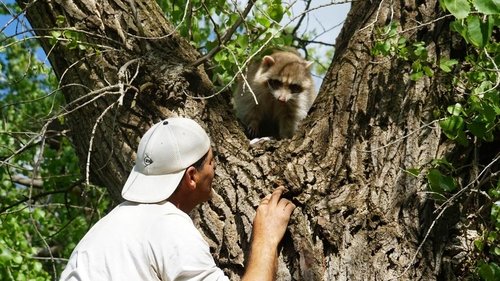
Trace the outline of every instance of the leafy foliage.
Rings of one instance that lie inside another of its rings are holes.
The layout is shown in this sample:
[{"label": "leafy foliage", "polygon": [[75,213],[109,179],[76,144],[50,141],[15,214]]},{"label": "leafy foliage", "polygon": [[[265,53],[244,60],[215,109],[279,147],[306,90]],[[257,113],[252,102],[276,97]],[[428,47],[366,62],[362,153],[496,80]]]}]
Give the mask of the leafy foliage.
[{"label": "leafy foliage", "polygon": [[[409,79],[416,81],[424,76],[432,77],[434,74],[434,69],[435,67],[432,62],[428,60],[428,52],[424,42],[417,42],[410,44],[409,40],[398,33],[398,24],[394,22],[382,29],[376,31],[376,35],[379,40],[377,41],[372,49],[372,54],[376,56],[395,56],[405,61],[411,62],[411,67],[412,71]],[[445,62],[442,62],[449,65],[449,61]]]},{"label": "leafy foliage", "polygon": [[[458,102],[448,106],[436,117],[445,116],[439,119],[439,124],[445,136],[465,147],[472,145],[480,146],[482,142],[499,142],[500,120],[500,98],[499,94],[500,72],[498,66],[500,62],[500,43],[496,37],[500,23],[500,4],[494,0],[440,0],[441,7],[456,17],[449,27],[467,42],[467,53],[463,61],[445,58],[436,64],[429,60],[424,41],[411,43],[398,32],[398,23],[392,23],[376,33],[378,39],[371,53],[376,56],[395,56],[411,63],[410,79],[417,81],[425,76],[431,77],[440,71],[442,75],[452,75],[453,79],[452,92],[456,94]],[[500,181],[496,184],[492,184],[490,179],[487,189],[489,199],[487,204],[491,207],[490,221],[484,224],[484,229],[481,238],[475,241],[477,275],[484,280],[500,280],[500,268],[498,262],[500,255]],[[442,159],[435,159],[426,169],[426,176],[429,188],[437,203],[445,203],[459,191],[462,192],[465,188],[460,186],[457,176],[459,172],[454,168],[454,164]],[[407,172],[417,177],[420,173],[420,167]],[[498,161],[498,156],[492,161]],[[472,184],[467,185],[471,189]]]},{"label": "leafy foliage", "polygon": [[464,87],[470,92],[465,104],[458,104],[461,108],[453,113],[448,119],[455,119],[461,123],[453,127],[457,122],[445,120],[442,124],[443,129],[448,132],[448,136],[466,145],[467,143],[464,137],[466,131],[478,138],[487,141],[493,141],[495,133],[498,133],[498,125],[500,113],[500,102],[498,86],[500,82],[498,66],[500,59],[500,43],[493,40],[493,29],[500,27],[500,13],[494,2],[489,0],[477,1],[473,2],[477,11],[473,11],[468,3],[458,11],[450,10],[458,19],[451,24],[451,29],[457,32],[470,44],[469,53],[466,58],[467,68],[460,71],[455,83],[456,87]]},{"label": "leafy foliage", "polygon": [[[47,123],[51,116],[55,116],[63,103],[62,97],[56,90],[57,82],[49,67],[37,58],[38,46],[35,41],[8,37],[3,32],[0,36],[1,45],[0,52],[0,110],[2,118],[0,122],[0,197],[0,280],[52,280],[65,264],[63,257],[68,257],[78,241],[98,217],[98,213],[106,208],[109,200],[98,200],[104,192],[100,189],[80,186],[78,160],[70,143],[64,135],[57,135],[49,131],[44,134],[42,129]],[[59,118],[53,123],[64,124],[64,118]]]},{"label": "leafy foliage", "polygon": [[[469,45],[466,61],[467,67],[461,67],[455,80],[455,87],[465,88],[468,96],[465,101],[447,109],[450,114],[440,124],[446,135],[464,145],[468,145],[469,141],[468,135],[472,135],[475,139],[488,142],[498,141],[500,118],[500,92],[498,88],[500,81],[500,72],[498,66],[500,62],[500,44],[493,35],[500,25],[500,4],[496,0],[450,1],[442,0],[439,4],[457,18],[451,25],[451,29],[457,32]],[[486,225],[481,238],[474,242],[479,255],[477,263],[477,273],[484,280],[500,280],[500,267],[497,262],[500,258],[500,181],[494,186],[490,187],[488,193],[491,199],[491,209],[490,222]]]},{"label": "leafy foliage", "polygon": [[293,17],[291,10],[291,6],[284,3],[280,0],[266,0],[257,2],[242,22],[246,7],[242,7],[237,1],[220,0],[216,1],[184,0],[179,1],[157,0],[169,18],[183,36],[189,39],[195,47],[205,53],[218,50],[213,57],[212,79],[215,85],[231,85],[235,80],[235,74],[245,69],[251,59],[260,56],[264,50],[275,47],[290,46],[302,49],[309,59],[317,62],[314,69],[319,77],[324,75],[334,53],[320,54],[315,52],[315,46],[309,46],[308,38],[314,36],[315,31],[310,31],[299,38],[293,31],[292,20],[296,19],[302,15]]}]

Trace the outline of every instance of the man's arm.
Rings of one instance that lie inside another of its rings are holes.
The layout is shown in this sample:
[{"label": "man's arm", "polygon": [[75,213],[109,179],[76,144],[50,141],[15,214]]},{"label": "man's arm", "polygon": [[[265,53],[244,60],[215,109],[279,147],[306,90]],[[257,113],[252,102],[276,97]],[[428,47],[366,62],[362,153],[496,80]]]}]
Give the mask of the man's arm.
[{"label": "man's arm", "polygon": [[285,233],[291,214],[295,208],[295,205],[287,199],[280,198],[284,190],[284,187],[278,187],[275,191],[264,198],[257,209],[256,215],[253,224],[252,238],[249,261],[248,260],[246,271],[241,281],[261,281],[274,280],[277,269],[278,251],[278,245]]}]

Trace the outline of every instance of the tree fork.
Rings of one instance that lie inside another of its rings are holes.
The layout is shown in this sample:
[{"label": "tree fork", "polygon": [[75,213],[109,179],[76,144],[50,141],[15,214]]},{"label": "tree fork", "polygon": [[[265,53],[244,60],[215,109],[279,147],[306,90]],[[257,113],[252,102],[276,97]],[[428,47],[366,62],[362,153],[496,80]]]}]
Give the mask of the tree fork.
[{"label": "tree fork", "polygon": [[[213,87],[202,66],[195,68],[188,67],[201,56],[184,39],[180,38],[154,1],[140,0],[135,2],[109,1],[37,1],[27,7],[27,16],[36,33],[44,38],[41,42],[61,83],[61,89],[68,105],[85,96],[84,102],[95,97],[85,97],[90,92],[120,83],[118,72],[129,61],[138,59],[139,70],[136,77],[133,65],[128,67],[128,73],[122,77],[134,78],[129,88],[124,82],[123,105],[105,115],[92,136],[94,124],[102,112],[121,99],[120,91],[112,90],[66,117],[73,143],[84,168],[90,140],[93,136],[95,147],[90,158],[90,178],[92,182],[106,186],[115,200],[120,200],[120,191],[133,164],[134,153],[140,137],[154,122],[173,114],[194,117],[210,133],[217,156],[218,165],[214,186],[215,192],[213,200],[197,209],[193,216],[209,243],[216,259],[234,281],[243,272],[246,247],[250,238],[252,221],[259,199],[281,183],[288,188],[299,206],[294,213],[279,260],[278,280],[375,280],[384,279],[435,280],[441,277],[447,264],[441,260],[444,250],[440,239],[446,241],[449,233],[433,233],[417,253],[432,218],[424,180],[408,175],[405,170],[423,165],[431,159],[442,156],[449,146],[440,139],[440,129],[433,123],[432,110],[438,103],[440,93],[432,86],[434,78],[427,77],[415,82],[409,79],[408,63],[400,60],[376,59],[369,53],[374,41],[373,31],[393,20],[401,22],[402,29],[414,28],[419,20],[432,20],[439,11],[434,0],[418,4],[413,1],[353,1],[351,11],[336,44],[336,55],[309,116],[292,140],[274,141],[251,147],[231,111],[228,92],[209,99],[193,98],[207,96]],[[53,47],[50,42],[51,32],[63,28],[82,33],[78,39],[88,47],[82,50],[64,45],[74,39],[68,33]],[[425,26],[434,37],[426,39],[429,44],[441,44],[435,23]],[[441,53],[429,53],[432,58],[445,53],[447,46],[440,46]],[[412,36],[419,39],[420,33]]]}]

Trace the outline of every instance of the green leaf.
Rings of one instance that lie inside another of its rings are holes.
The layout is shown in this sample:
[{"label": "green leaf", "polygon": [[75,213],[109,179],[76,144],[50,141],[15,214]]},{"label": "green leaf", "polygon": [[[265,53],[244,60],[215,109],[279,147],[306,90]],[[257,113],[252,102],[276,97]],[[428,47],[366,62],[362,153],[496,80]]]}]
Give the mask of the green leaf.
[{"label": "green leaf", "polygon": [[424,66],[423,69],[423,70],[426,76],[427,75],[428,77],[432,77],[434,73],[432,69],[428,66]]},{"label": "green leaf", "polygon": [[412,70],[416,72],[417,71],[421,71],[422,69],[422,62],[419,58],[418,60],[415,60],[412,64]]},{"label": "green leaf", "polygon": [[460,34],[463,38],[467,38],[467,30],[466,26],[461,22],[463,21],[455,21],[450,24],[450,28],[454,31]]},{"label": "green leaf", "polygon": [[495,255],[500,256],[500,247],[495,247],[493,251],[493,252]]},{"label": "green leaf", "polygon": [[400,37],[398,40],[398,47],[402,47],[406,46],[407,40],[405,37]]},{"label": "green leaf", "polygon": [[269,28],[271,24],[271,23],[267,18],[263,17],[256,17],[255,20],[264,27],[267,28]]},{"label": "green leaf", "polygon": [[454,181],[452,177],[443,175],[438,169],[430,169],[427,175],[428,182],[432,191],[439,193],[450,192],[454,191],[457,188]]},{"label": "green leaf", "polygon": [[497,0],[474,0],[473,3],[474,7],[481,13],[489,15],[500,14],[500,2]]},{"label": "green leaf", "polygon": [[413,44],[414,49],[414,53],[417,58],[425,60],[427,58],[428,54],[428,52],[425,46],[425,43],[423,42],[418,42]]},{"label": "green leaf", "polygon": [[21,264],[23,261],[23,257],[20,255],[16,255],[12,261],[17,264]]},{"label": "green leaf", "polygon": [[443,191],[439,183],[440,183],[442,176],[438,169],[432,169],[428,172],[427,177],[427,179],[429,184],[430,190],[441,194]]},{"label": "green leaf", "polygon": [[391,49],[391,44],[389,40],[386,40],[381,46],[383,53],[384,54],[389,54],[389,53]]},{"label": "green leaf", "polygon": [[404,171],[408,172],[407,173],[415,177],[419,177],[418,176],[420,173],[420,169],[416,168],[412,168]]},{"label": "green leaf", "polygon": [[444,132],[450,139],[454,139],[459,135],[459,131],[463,130],[464,124],[463,118],[459,116],[454,116],[454,115],[448,117],[441,121],[439,123]]},{"label": "green leaf", "polygon": [[442,3],[449,12],[454,15],[457,19],[461,19],[466,18],[469,14],[471,10],[470,3],[466,0],[443,0]]},{"label": "green leaf", "polygon": [[424,72],[423,71],[420,71],[416,72],[410,75],[410,79],[414,81],[417,81],[418,80],[424,76]]},{"label": "green leaf", "polygon": [[263,38],[261,40],[265,42],[266,41],[270,40],[273,36],[273,35],[272,31],[267,31],[269,32],[265,32],[263,35]]},{"label": "green leaf", "polygon": [[461,104],[459,103],[454,104],[456,105],[448,106],[447,111],[449,113],[454,116],[460,116],[463,112],[463,108]]},{"label": "green leaf", "polygon": [[66,18],[62,15],[58,15],[56,18],[56,25],[60,27],[66,22]]},{"label": "green leaf", "polygon": [[481,28],[481,19],[477,16],[474,15],[472,16],[467,17],[467,38],[471,43],[477,47],[482,47],[484,44],[483,40],[483,36]]},{"label": "green leaf", "polygon": [[495,231],[492,231],[488,233],[487,241],[490,243],[493,243],[496,239],[498,235],[499,234]]},{"label": "green leaf", "polygon": [[249,42],[248,40],[248,36],[238,36],[236,40],[236,41],[240,48],[247,48]]},{"label": "green leaf", "polygon": [[62,36],[62,32],[58,31],[51,31],[51,36],[56,39],[60,38]]},{"label": "green leaf", "polygon": [[485,45],[490,41],[493,33],[493,29],[496,23],[495,22],[495,17],[493,16],[487,16],[485,19],[485,21],[482,25],[482,32],[484,37]]},{"label": "green leaf", "polygon": [[269,16],[275,21],[279,23],[282,19],[284,14],[283,7],[283,6],[280,0],[278,3],[276,3],[270,6],[268,12]]},{"label": "green leaf", "polygon": [[467,35],[466,39],[471,43],[477,47],[482,48],[487,44],[490,39],[492,33],[494,20],[488,16],[483,23],[482,19],[477,15],[472,15],[467,18]]},{"label": "green leaf", "polygon": [[442,187],[444,191],[448,192],[452,192],[456,190],[457,188],[453,178],[450,176],[445,176],[444,178],[443,176],[441,183],[440,181],[441,187]]},{"label": "green leaf", "polygon": [[463,118],[460,116],[450,116],[445,119],[440,121],[439,123],[442,129],[443,129],[443,133],[450,139],[456,141],[460,144],[464,146],[468,146],[468,142],[464,129],[464,123],[465,125]]},{"label": "green leaf", "polygon": [[10,250],[6,248],[2,248],[4,247],[0,244],[0,264],[5,264],[9,262],[13,257],[13,256]]},{"label": "green leaf", "polygon": [[34,265],[34,271],[39,272],[43,270],[43,265],[39,262],[35,262]]},{"label": "green leaf", "polygon": [[450,170],[454,170],[452,163],[450,163],[447,159],[443,158],[439,158],[441,159],[433,159],[431,162],[434,168],[435,167],[443,167]]},{"label": "green leaf", "polygon": [[388,34],[388,37],[393,37],[397,35],[398,31],[398,25],[400,25],[396,22],[391,22],[391,24],[387,26],[386,30],[386,34]]},{"label": "green leaf", "polygon": [[492,104],[488,101],[485,101],[483,104],[482,110],[480,112],[484,120],[489,123],[493,123],[497,120],[496,119],[497,114],[495,109]]},{"label": "green leaf", "polygon": [[478,239],[474,241],[474,244],[477,250],[482,251],[483,251],[484,247],[484,243],[483,239]]},{"label": "green leaf", "polygon": [[444,72],[448,73],[452,71],[452,67],[458,63],[458,61],[454,59],[443,59],[442,61],[441,59],[439,66]]},{"label": "green leaf", "polygon": [[496,201],[492,206],[490,217],[491,217],[492,222],[497,223],[495,222],[500,222],[500,201]]},{"label": "green leaf", "polygon": [[486,263],[481,265],[478,270],[480,277],[487,281],[495,281],[500,280],[500,267],[496,264],[492,262],[493,263]]}]

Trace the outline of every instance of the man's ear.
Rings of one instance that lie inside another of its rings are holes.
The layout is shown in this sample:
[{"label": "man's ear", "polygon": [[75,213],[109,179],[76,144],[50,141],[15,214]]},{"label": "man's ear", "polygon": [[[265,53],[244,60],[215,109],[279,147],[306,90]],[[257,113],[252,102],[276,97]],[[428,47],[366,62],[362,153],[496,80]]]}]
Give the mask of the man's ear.
[{"label": "man's ear", "polygon": [[189,188],[190,189],[195,189],[196,187],[196,175],[197,171],[195,167],[191,166],[187,168],[185,173],[184,175],[184,179],[183,179],[186,183],[186,184]]}]

